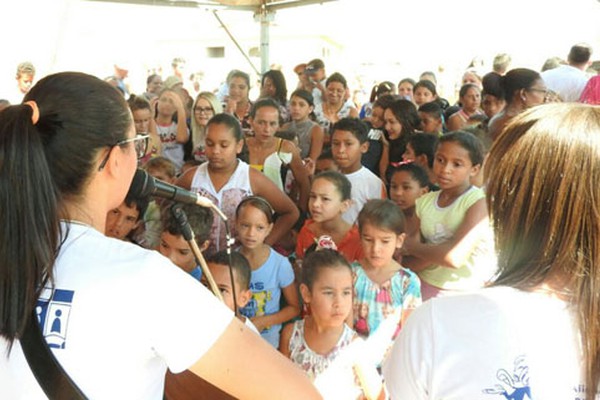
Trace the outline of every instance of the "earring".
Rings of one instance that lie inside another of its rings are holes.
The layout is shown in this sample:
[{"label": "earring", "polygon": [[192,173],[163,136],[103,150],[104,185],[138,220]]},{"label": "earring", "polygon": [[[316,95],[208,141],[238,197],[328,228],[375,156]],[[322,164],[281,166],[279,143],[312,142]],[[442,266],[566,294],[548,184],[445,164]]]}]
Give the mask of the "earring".
[{"label": "earring", "polygon": [[303,308],[303,315],[306,316],[310,315],[311,314],[310,303],[304,303]]}]

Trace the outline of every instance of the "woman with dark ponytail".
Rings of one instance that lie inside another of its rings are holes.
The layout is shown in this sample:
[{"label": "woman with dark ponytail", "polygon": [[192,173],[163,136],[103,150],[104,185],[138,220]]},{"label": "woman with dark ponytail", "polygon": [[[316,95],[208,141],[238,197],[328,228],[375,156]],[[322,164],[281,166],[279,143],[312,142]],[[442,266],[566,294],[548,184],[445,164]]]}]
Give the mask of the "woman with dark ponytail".
[{"label": "woman with dark ponytail", "polygon": [[500,88],[503,93],[506,104],[504,108],[489,121],[489,134],[494,140],[514,117],[527,109],[544,103],[548,94],[548,90],[541,76],[538,72],[525,68],[519,68],[508,71],[508,73],[500,78]]},{"label": "woman with dark ponytail", "polygon": [[104,236],[106,213],[123,201],[133,178],[138,158],[146,154],[148,135],[136,135],[131,114],[123,97],[108,84],[94,77],[79,73],[60,73],[43,78],[27,94],[23,104],[9,107],[0,113],[0,317],[0,398],[21,399],[45,398],[24,357],[20,340],[29,320],[37,321],[48,346],[66,372],[88,398],[130,398],[161,399],[166,368],[176,372],[188,369],[238,398],[290,397],[313,398],[318,396],[305,377],[257,336],[236,320],[228,309],[199,284],[157,253]]}]

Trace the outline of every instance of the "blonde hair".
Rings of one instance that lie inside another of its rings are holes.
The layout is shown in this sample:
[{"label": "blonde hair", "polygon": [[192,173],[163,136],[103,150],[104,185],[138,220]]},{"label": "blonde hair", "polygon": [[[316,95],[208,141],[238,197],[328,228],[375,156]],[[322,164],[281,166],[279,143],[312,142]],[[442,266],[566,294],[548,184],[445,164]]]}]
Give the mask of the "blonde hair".
[{"label": "blonde hair", "polygon": [[544,283],[559,291],[564,290],[573,308],[581,339],[587,398],[594,398],[600,379],[600,298],[598,289],[600,285],[600,144],[600,108],[572,103],[539,106],[517,116],[501,134],[493,145],[486,163],[487,201],[495,233],[499,272],[495,285],[505,285],[528,291]]},{"label": "blonde hair", "polygon": [[197,122],[194,114],[194,110],[199,99],[204,99],[209,103],[213,110],[213,115],[219,114],[223,112],[222,105],[214,94],[210,92],[200,92],[194,102],[192,108],[192,116],[191,120],[192,136],[192,144],[194,149],[199,145],[204,146],[206,137],[206,126],[202,127]]}]

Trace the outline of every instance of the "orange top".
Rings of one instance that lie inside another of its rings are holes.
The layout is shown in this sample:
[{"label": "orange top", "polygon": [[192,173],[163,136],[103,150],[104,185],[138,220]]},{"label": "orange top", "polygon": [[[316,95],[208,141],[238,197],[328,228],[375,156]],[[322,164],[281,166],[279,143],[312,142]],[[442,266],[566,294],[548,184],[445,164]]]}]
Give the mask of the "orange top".
[{"label": "orange top", "polygon": [[[356,260],[360,260],[363,256],[363,252],[357,225],[353,225],[340,243],[335,242],[337,249],[344,257],[347,261],[351,263]],[[317,238],[309,226],[315,222],[311,218],[304,223],[297,237],[296,254],[299,259],[304,259],[306,249],[316,242]]]}]

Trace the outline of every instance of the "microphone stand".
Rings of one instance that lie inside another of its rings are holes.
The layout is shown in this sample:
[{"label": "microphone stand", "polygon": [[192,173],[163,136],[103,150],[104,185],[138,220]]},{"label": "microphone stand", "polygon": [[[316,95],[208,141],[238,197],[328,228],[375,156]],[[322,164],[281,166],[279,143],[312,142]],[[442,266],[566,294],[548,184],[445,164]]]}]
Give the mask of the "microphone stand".
[{"label": "microphone stand", "polygon": [[229,265],[229,271],[232,290],[234,310],[235,316],[239,318],[239,312],[237,304],[236,292],[235,287],[235,280],[233,274],[233,270],[232,266],[233,264],[231,256],[232,248],[232,244],[236,241],[231,236],[230,228],[229,227],[228,220],[226,217],[222,219],[225,226],[226,232],[226,252],[228,257]]},{"label": "microphone stand", "polygon": [[195,237],[194,233],[189,224],[185,212],[176,204],[171,207],[171,213],[181,226],[183,235],[194,255],[196,263],[200,265],[203,273],[206,277],[210,287],[215,296],[223,303],[223,298],[216,283],[196,242],[194,238]]}]

